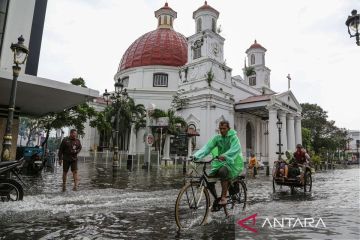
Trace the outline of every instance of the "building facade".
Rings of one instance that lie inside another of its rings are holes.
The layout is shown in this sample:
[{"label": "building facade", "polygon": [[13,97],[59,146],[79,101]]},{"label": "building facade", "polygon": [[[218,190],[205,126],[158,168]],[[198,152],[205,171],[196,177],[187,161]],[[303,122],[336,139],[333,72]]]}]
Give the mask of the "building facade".
[{"label": "building facade", "polygon": [[[270,69],[265,65],[265,57],[266,49],[256,41],[246,50],[247,60],[243,67],[244,76],[233,76],[231,67],[227,66],[224,60],[224,48],[225,40],[217,30],[217,23],[220,13],[206,2],[193,13],[195,33],[187,38],[174,30],[174,23],[177,13],[167,4],[155,12],[157,29],[145,34],[133,42],[124,54],[114,79],[122,79],[130,95],[139,104],[146,106],[150,103],[154,103],[156,107],[165,110],[170,109],[172,99],[176,95],[187,101],[186,105],[177,109],[177,114],[183,117],[199,136],[197,136],[195,149],[199,149],[213,136],[218,132],[218,125],[221,120],[228,120],[232,128],[236,129],[242,145],[243,155],[247,155],[251,152],[255,153],[259,159],[268,162],[271,166],[277,158],[278,143],[281,138],[282,150],[289,149],[294,150],[296,145],[302,142],[301,131],[301,107],[291,90],[281,93],[277,93],[271,89]],[[145,130],[137,132],[136,141],[136,153],[143,153],[145,148],[143,135]],[[280,137],[277,125],[278,120],[282,122]],[[169,147],[169,140],[165,139],[165,147]],[[190,140],[189,147],[195,139],[194,135]]]}]

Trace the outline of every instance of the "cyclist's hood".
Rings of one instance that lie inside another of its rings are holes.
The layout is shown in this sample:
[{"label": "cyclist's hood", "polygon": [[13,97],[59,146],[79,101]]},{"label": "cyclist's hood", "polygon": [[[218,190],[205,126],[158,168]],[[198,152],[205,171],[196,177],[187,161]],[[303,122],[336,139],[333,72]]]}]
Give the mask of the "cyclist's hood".
[{"label": "cyclist's hood", "polygon": [[230,129],[227,133],[226,137],[227,135],[227,137],[235,135],[237,135],[237,133],[234,129]]}]

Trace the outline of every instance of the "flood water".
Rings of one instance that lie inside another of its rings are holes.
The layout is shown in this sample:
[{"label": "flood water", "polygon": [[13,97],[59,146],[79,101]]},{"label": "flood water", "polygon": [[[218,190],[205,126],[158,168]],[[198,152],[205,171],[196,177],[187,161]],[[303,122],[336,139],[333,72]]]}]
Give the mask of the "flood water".
[{"label": "flood water", "polygon": [[[70,174],[66,193],[61,193],[62,171],[60,167],[52,171],[43,171],[40,176],[23,177],[32,188],[25,190],[24,200],[19,202],[0,202],[0,239],[236,239],[360,239],[360,207],[359,203],[360,183],[360,168],[330,170],[313,174],[313,191],[306,195],[299,189],[294,195],[290,195],[289,189],[284,187],[282,191],[273,193],[271,179],[260,172],[258,179],[248,179],[248,204],[245,212],[240,212],[232,219],[226,219],[223,212],[211,213],[207,225],[178,233],[174,218],[174,208],[176,197],[183,183],[182,166],[169,166],[158,169],[154,167],[148,172],[135,163],[131,172],[124,166],[114,173],[110,162],[88,160],[79,162],[80,178],[79,192],[71,191],[72,178]],[[288,217],[304,219],[309,218],[322,219],[326,227],[322,225],[317,228],[312,227],[292,226],[278,227],[262,226],[266,218],[280,220]],[[256,224],[251,226],[257,229],[257,234],[236,225],[237,220],[257,213]]]}]

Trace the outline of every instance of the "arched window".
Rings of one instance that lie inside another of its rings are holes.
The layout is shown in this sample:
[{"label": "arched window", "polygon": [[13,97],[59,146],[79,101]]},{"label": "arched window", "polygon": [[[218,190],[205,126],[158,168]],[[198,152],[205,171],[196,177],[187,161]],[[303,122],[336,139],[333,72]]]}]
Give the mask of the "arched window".
[{"label": "arched window", "polygon": [[197,33],[201,32],[202,31],[202,27],[201,29],[202,25],[202,21],[200,17],[197,21]]},{"label": "arched window", "polygon": [[212,31],[216,33],[216,21],[213,17],[212,20]]},{"label": "arched window", "polygon": [[199,40],[195,41],[195,42],[192,48],[193,48],[193,59],[196,59],[201,57],[201,51],[202,41],[200,40]]},{"label": "arched window", "polygon": [[253,65],[255,64],[255,56],[253,53],[251,56],[251,63],[250,61],[251,65]]},{"label": "arched window", "polygon": [[173,24],[173,19],[174,18],[170,17],[170,25],[172,28]]}]

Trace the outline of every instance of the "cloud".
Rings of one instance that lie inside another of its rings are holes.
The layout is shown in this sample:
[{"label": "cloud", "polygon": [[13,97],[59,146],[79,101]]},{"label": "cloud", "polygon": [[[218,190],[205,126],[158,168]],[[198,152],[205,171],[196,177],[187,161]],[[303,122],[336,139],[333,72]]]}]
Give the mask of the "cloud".
[{"label": "cloud", "polygon": [[[227,63],[233,70],[233,75],[241,74],[246,50],[255,39],[267,49],[266,64],[271,70],[271,87],[278,92],[287,90],[287,74],[290,73],[292,77],[291,88],[300,102],[316,103],[329,113],[329,118],[336,121],[338,126],[359,130],[360,114],[353,107],[358,101],[359,80],[357,76],[359,65],[359,47],[355,45],[355,40],[348,37],[345,21],[353,8],[358,6],[358,0],[341,1],[335,0],[300,0],[296,1],[280,0],[275,1],[259,0],[252,1],[218,0],[210,0],[209,4],[220,12],[218,23],[222,25],[223,32],[220,34],[226,39],[224,52]],[[116,0],[63,0],[61,1],[49,1],[47,10],[39,69],[39,76],[69,83],[72,78],[82,76],[86,81],[88,86],[103,92],[105,88],[112,89],[114,76],[122,56],[131,43],[145,33],[156,29],[157,22],[153,12],[163,6],[165,1],[155,0],[120,1]],[[205,2],[201,0],[190,1],[178,0],[168,0],[169,6],[179,13],[174,23],[175,30],[187,36],[195,34],[195,24],[191,14]]]}]

